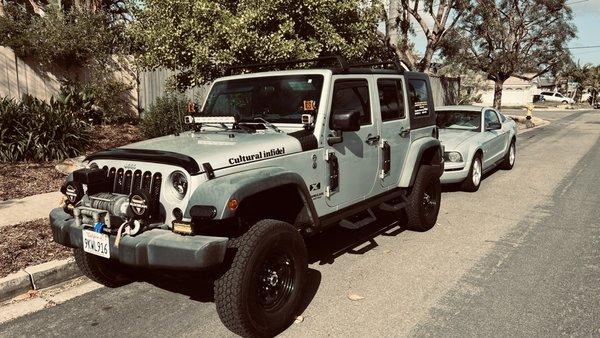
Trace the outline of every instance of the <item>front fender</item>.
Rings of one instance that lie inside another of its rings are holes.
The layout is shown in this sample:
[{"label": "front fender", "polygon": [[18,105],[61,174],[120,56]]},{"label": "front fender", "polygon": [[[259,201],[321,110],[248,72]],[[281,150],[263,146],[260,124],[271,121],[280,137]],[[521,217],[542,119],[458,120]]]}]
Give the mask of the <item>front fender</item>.
[{"label": "front fender", "polygon": [[255,169],[236,173],[216,178],[203,183],[194,191],[185,211],[185,217],[190,217],[190,211],[192,207],[197,205],[214,206],[217,211],[215,219],[226,219],[234,216],[236,210],[230,210],[227,206],[228,200],[235,199],[241,204],[244,199],[257,193],[281,186],[292,185],[296,187],[301,195],[304,203],[310,212],[313,221],[317,222],[318,218],[308,190],[306,184],[300,175],[286,170],[280,167],[267,167],[265,168]]},{"label": "front fender", "polygon": [[[437,148],[441,151],[440,141],[438,139],[431,137],[423,137],[412,142],[407,155],[399,184],[400,187],[409,187],[413,184],[419,169],[419,168],[423,154],[427,149],[433,148]],[[440,174],[443,172],[443,167]]]}]

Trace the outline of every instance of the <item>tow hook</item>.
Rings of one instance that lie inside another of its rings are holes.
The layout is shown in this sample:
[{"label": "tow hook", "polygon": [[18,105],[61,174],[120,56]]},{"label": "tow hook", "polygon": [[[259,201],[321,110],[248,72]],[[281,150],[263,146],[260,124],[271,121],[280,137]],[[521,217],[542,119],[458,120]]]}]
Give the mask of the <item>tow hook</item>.
[{"label": "tow hook", "polygon": [[118,247],[122,238],[126,235],[133,236],[137,235],[140,232],[141,228],[141,224],[139,220],[126,220],[118,229],[115,241],[115,246]]}]

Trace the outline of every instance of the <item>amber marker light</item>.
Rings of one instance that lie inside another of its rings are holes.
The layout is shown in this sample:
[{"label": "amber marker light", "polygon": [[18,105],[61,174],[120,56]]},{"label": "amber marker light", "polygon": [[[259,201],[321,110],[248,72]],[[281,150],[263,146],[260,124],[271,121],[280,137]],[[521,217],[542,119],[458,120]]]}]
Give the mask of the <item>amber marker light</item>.
[{"label": "amber marker light", "polygon": [[229,200],[227,205],[230,210],[236,210],[239,204],[238,203],[237,199],[234,198]]}]

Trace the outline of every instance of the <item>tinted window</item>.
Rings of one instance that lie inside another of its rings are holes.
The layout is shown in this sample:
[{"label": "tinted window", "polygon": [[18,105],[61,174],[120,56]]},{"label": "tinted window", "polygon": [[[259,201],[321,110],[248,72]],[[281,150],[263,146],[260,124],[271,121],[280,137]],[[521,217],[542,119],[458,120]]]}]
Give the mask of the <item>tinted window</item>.
[{"label": "tinted window", "polygon": [[412,79],[408,81],[409,90],[409,94],[415,117],[424,116],[429,115],[428,106],[428,93],[426,81],[422,80]]},{"label": "tinted window", "polygon": [[487,126],[491,123],[493,122],[498,123],[500,122],[495,112],[491,110],[486,110],[485,114],[485,118],[484,123],[485,121],[485,126]]},{"label": "tinted window", "polygon": [[399,80],[386,80],[380,79],[378,82],[378,90],[382,119],[384,122],[405,117],[404,110],[404,100],[402,88],[402,82]]},{"label": "tinted window", "polygon": [[323,75],[295,75],[291,76],[261,77],[222,81],[215,83],[209,95],[204,109],[202,113],[206,116],[237,116],[241,122],[252,122],[259,117],[274,123],[301,123],[301,115],[307,113],[314,113],[319,104],[323,82]]},{"label": "tinted window", "polygon": [[480,111],[461,111],[451,110],[449,111],[437,111],[437,117],[436,121],[437,125],[440,129],[453,129],[464,130],[481,131],[481,115],[482,115]]},{"label": "tinted window", "polygon": [[552,93],[548,92],[541,92],[540,96],[541,95],[548,96],[552,96]]},{"label": "tinted window", "polygon": [[361,125],[371,124],[371,117],[369,97],[368,82],[365,80],[339,80],[335,82],[332,101],[332,110],[331,108],[332,116],[336,112],[345,112],[351,110],[359,110],[361,117]]}]

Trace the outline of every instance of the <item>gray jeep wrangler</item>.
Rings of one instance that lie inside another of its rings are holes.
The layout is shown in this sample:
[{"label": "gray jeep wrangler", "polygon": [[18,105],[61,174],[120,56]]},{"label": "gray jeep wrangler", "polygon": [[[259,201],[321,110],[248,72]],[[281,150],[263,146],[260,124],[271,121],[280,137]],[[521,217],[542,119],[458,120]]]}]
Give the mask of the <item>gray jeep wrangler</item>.
[{"label": "gray jeep wrangler", "polygon": [[[271,336],[283,331],[294,319],[305,288],[308,265],[304,239],[334,225],[354,229],[373,223],[381,213],[408,220],[403,227],[424,232],[435,225],[440,205],[440,177],[443,172],[443,152],[439,141],[429,79],[425,74],[406,71],[398,64],[374,64],[348,65],[342,58],[336,57],[339,67],[259,72],[224,77],[215,81],[201,111],[186,117],[189,131],[97,153],[87,157],[86,168],[72,172],[61,190],[67,196],[65,205],[52,211],[50,217],[54,241],[74,249],[75,261],[88,277],[109,287],[116,287],[128,282],[128,273],[135,267],[192,271],[215,271],[214,294],[218,314],[227,328],[241,336]],[[257,70],[265,66],[289,66],[300,63],[328,62],[324,58],[267,65],[245,66],[245,70]]]}]

